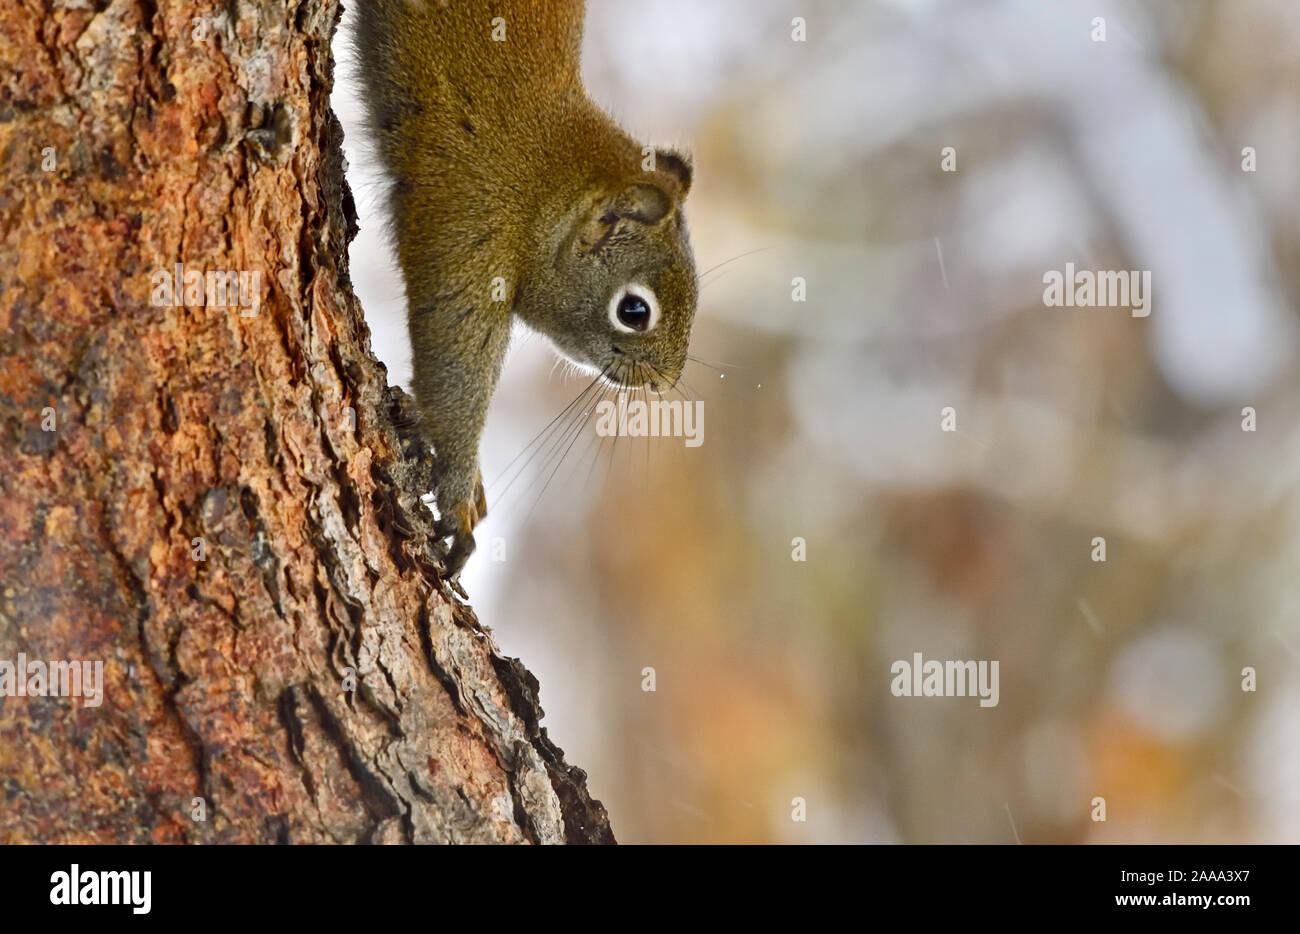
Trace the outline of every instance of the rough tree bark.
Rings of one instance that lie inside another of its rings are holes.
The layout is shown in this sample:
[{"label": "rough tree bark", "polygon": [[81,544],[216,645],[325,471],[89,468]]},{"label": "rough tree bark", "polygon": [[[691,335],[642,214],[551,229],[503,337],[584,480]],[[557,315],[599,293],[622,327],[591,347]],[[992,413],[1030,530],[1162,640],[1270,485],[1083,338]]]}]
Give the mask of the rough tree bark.
[{"label": "rough tree bark", "polygon": [[[432,480],[403,412],[407,403],[369,351],[369,333],[349,283],[346,248],[356,223],[340,155],[341,130],[329,107],[337,3],[175,0],[22,0],[0,12],[0,234],[0,446],[0,660],[104,660],[103,704],[94,708],[68,697],[0,697],[0,840],[7,842],[613,842],[604,810],[540,727],[536,682],[518,662],[500,657],[491,637],[439,578],[431,522],[419,498]],[[157,305],[157,273],[189,270],[259,272],[259,305]],[[207,821],[193,820],[195,797],[204,799]]]}]

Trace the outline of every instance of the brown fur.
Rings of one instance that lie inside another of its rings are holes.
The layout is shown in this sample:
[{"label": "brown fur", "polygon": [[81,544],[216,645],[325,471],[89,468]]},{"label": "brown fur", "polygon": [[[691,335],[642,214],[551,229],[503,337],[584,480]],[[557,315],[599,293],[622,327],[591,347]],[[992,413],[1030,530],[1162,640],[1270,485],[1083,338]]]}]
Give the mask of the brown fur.
[{"label": "brown fur", "polygon": [[[695,308],[697,279],[680,207],[691,183],[691,165],[676,153],[657,151],[654,171],[643,171],[643,149],[594,104],[581,86],[579,62],[584,4],[573,0],[359,0],[357,47],[372,134],[390,177],[389,205],[399,262],[405,280],[414,370],[413,387],[425,437],[433,444],[439,471],[437,501],[445,532],[453,538],[448,570],[455,574],[473,548],[472,529],[485,511],[476,451],[515,315],[550,338],[562,353],[622,384],[665,388],[680,377]],[[633,278],[654,290],[661,309],[660,325],[647,333],[617,333],[607,315],[611,295]],[[505,301],[492,301],[493,279],[505,281]],[[506,41],[493,41],[494,18],[504,19]]]}]

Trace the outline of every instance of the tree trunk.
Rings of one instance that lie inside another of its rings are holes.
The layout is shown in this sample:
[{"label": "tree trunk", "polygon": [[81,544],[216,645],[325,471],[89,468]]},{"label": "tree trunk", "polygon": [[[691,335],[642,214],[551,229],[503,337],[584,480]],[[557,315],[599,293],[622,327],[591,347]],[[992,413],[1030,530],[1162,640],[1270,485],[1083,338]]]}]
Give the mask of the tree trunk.
[{"label": "tree trunk", "polygon": [[[369,333],[348,279],[347,248],[356,220],[340,156],[341,130],[329,106],[336,2],[200,4],[197,0],[24,0],[0,13],[0,152],[4,161],[0,197],[0,436],[5,460],[0,499],[0,682],[28,695],[0,697],[0,839],[4,842],[613,842],[604,809],[540,728],[536,681],[517,661],[500,658],[491,636],[439,578],[440,550],[420,494],[432,486],[431,467],[405,416],[407,401],[369,351]],[[61,696],[53,662],[103,661],[102,700]],[[217,271],[236,272],[223,299]]]}]

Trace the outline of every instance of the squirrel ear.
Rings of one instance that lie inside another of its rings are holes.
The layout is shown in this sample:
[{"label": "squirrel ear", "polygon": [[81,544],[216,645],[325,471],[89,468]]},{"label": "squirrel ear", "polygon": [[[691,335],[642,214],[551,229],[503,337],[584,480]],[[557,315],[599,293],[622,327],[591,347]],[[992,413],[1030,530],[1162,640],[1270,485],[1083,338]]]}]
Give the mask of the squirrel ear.
[{"label": "squirrel ear", "polygon": [[614,194],[603,197],[597,200],[578,229],[577,243],[579,251],[585,253],[595,253],[601,249],[617,229],[631,222],[652,226],[667,216],[673,206],[670,195],[654,184],[638,183],[629,186]]},{"label": "squirrel ear", "polygon": [[651,184],[638,183],[630,186],[606,201],[604,207],[605,213],[611,213],[620,219],[632,220],[649,225],[657,223],[667,215],[672,206],[670,196],[658,186]]},{"label": "squirrel ear", "polygon": [[661,149],[655,151],[655,162],[656,168],[673,178],[676,182],[678,187],[677,196],[679,200],[685,198],[691,186],[692,180],[692,167],[689,156],[674,151]]}]

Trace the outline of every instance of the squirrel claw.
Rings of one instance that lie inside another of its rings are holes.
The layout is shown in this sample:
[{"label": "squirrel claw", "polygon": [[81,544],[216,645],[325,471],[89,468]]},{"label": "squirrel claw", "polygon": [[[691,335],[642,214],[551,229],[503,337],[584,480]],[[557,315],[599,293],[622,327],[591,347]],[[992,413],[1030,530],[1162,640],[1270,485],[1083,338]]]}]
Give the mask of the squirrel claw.
[{"label": "squirrel claw", "polygon": [[451,535],[451,545],[444,560],[445,572],[445,579],[453,582],[457,580],[469,557],[474,552],[476,544],[471,532],[456,532]]},{"label": "squirrel claw", "polygon": [[455,583],[466,562],[477,546],[472,531],[487,513],[485,494],[480,473],[476,477],[473,498],[451,510],[438,532],[451,541],[444,560],[445,576],[448,581]]},{"label": "squirrel claw", "polygon": [[470,526],[471,529],[479,523],[487,515],[487,507],[485,491],[481,473],[480,471],[476,476],[474,494],[473,514],[470,518],[471,521]]}]

